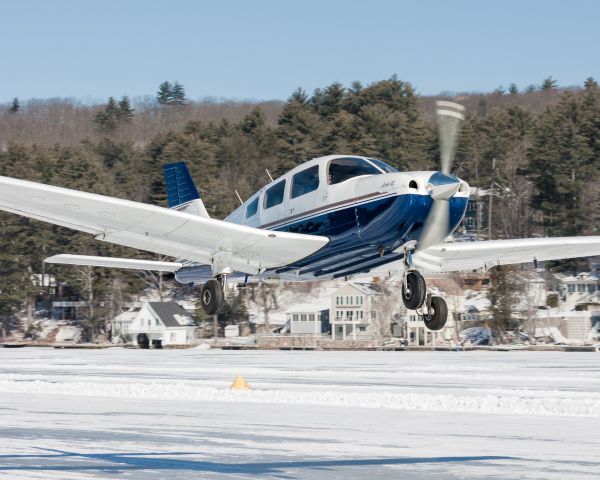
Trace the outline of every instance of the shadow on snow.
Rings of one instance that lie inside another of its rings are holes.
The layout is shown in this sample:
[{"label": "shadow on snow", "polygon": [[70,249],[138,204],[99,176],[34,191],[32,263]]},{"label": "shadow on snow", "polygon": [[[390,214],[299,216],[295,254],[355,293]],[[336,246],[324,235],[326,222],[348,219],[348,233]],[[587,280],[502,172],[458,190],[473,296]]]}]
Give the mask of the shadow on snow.
[{"label": "shadow on snow", "polygon": [[[447,463],[455,463],[477,461],[490,461],[516,459],[515,457],[503,456],[469,456],[382,458],[347,460],[317,460],[243,463],[225,463],[177,458],[168,458],[196,454],[188,452],[136,453],[79,453],[48,449],[39,449],[53,453],[49,454],[15,455],[0,455],[0,471],[91,471],[96,470],[104,472],[110,471],[141,470],[185,470],[221,473],[280,474],[291,469],[331,469],[339,467],[351,467]],[[47,465],[27,465],[22,462],[28,459],[34,460],[45,459],[50,460]],[[81,459],[97,460],[97,463],[81,464]],[[75,458],[79,460],[76,464],[67,462]],[[6,460],[20,464],[7,465]]]}]

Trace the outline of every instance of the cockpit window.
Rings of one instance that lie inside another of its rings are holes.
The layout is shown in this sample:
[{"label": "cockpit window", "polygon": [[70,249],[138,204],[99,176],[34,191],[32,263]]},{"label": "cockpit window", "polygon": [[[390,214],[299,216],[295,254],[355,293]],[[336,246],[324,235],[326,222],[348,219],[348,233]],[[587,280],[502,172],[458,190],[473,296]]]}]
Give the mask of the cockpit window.
[{"label": "cockpit window", "polygon": [[332,160],[329,164],[328,171],[328,184],[335,184],[343,182],[351,178],[364,175],[368,175],[381,174],[382,172],[368,162],[363,159],[355,157],[345,157]]},{"label": "cockpit window", "polygon": [[386,173],[391,173],[398,172],[398,170],[397,169],[378,159],[370,158],[368,159],[380,168]]}]

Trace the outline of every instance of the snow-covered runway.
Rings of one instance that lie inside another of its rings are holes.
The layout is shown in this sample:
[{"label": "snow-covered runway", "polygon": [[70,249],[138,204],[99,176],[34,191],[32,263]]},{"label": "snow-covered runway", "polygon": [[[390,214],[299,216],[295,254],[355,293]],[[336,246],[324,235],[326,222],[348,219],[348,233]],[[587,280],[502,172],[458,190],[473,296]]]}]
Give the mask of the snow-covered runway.
[{"label": "snow-covered runway", "polygon": [[[596,479],[600,471],[600,354],[589,353],[535,352],[273,352],[178,350],[62,350],[31,348],[23,349],[0,349],[0,478],[156,478],[288,478],[348,479],[379,478],[483,478]],[[228,386],[237,374],[242,374],[252,386],[252,391],[229,391]]]}]

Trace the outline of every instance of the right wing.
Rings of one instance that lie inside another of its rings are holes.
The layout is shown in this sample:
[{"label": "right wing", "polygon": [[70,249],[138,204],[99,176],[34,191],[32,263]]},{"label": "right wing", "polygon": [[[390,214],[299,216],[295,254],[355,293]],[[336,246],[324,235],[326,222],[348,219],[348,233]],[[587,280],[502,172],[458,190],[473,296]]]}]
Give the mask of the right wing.
[{"label": "right wing", "polygon": [[216,272],[228,268],[250,274],[257,274],[268,268],[284,266],[311,255],[329,242],[328,237],[264,230],[198,216],[161,207],[22,180],[0,176],[0,209],[13,213],[92,234],[96,239],[112,243],[211,265]]},{"label": "right wing", "polygon": [[600,255],[600,236],[536,238],[445,243],[434,245],[423,250],[417,250],[413,256],[413,262],[416,267],[433,272],[449,272],[468,271],[482,269],[486,270],[498,265],[517,264],[537,261],[554,260]]}]

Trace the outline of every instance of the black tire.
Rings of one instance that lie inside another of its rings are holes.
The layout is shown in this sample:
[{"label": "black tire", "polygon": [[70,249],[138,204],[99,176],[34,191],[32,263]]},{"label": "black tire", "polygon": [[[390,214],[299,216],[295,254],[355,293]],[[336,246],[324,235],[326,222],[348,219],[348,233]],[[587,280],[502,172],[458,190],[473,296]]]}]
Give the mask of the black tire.
[{"label": "black tire", "polygon": [[403,282],[402,289],[402,298],[405,307],[410,310],[415,310],[422,306],[425,300],[426,294],[426,284],[424,279],[420,273],[416,271],[410,271],[406,277],[406,288]]},{"label": "black tire", "polygon": [[214,315],[218,313],[224,302],[224,293],[220,282],[214,279],[210,279],[204,284],[201,291],[201,304],[204,311],[207,315]]},{"label": "black tire", "polygon": [[448,312],[447,305],[444,299],[440,297],[435,296],[431,298],[431,306],[432,314],[424,315],[423,318],[425,325],[429,330],[436,331],[441,330],[445,325],[447,320]]},{"label": "black tire", "polygon": [[150,340],[147,334],[143,333],[139,333],[136,338],[137,342],[139,348],[144,349],[149,349],[150,341]]}]

